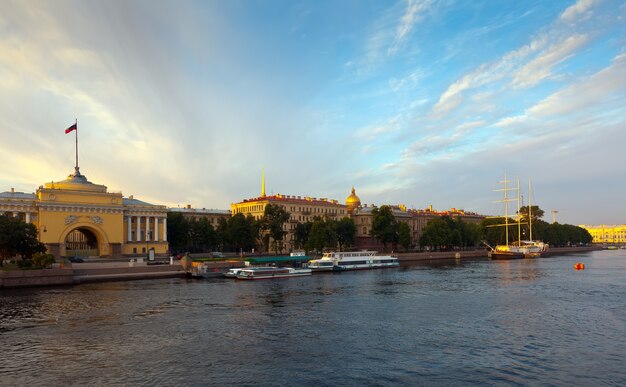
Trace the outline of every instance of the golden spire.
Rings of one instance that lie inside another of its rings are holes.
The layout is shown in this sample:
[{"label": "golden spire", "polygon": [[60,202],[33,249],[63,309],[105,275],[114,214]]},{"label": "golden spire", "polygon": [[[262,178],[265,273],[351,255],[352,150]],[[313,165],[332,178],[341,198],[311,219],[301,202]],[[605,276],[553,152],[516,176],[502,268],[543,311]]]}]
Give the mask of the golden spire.
[{"label": "golden spire", "polygon": [[261,197],[265,197],[266,195],[265,184],[264,167],[262,170],[262,184]]}]

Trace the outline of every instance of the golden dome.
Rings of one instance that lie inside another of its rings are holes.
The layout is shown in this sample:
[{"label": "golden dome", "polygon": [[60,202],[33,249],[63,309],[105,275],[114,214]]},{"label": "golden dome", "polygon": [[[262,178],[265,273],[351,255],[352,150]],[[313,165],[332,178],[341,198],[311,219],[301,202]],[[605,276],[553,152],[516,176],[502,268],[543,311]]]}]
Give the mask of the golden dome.
[{"label": "golden dome", "polygon": [[361,206],[361,202],[359,197],[355,194],[355,190],[353,186],[352,189],[351,194],[347,197],[346,201],[346,205],[351,209],[357,208]]}]

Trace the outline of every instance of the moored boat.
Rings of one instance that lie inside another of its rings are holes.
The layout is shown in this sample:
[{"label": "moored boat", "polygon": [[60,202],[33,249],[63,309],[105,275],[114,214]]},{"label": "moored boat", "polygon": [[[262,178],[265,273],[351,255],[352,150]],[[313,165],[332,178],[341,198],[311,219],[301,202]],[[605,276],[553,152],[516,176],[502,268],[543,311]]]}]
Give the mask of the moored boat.
[{"label": "moored boat", "polygon": [[243,270],[243,268],[232,268],[223,274],[223,276],[229,278],[236,278],[236,277],[241,270]]},{"label": "moored boat", "polygon": [[236,277],[237,279],[248,280],[268,279],[283,278],[305,276],[310,276],[312,272],[311,269],[305,268],[277,267],[251,267],[240,270]]},{"label": "moored boat", "polygon": [[[548,252],[549,248],[549,244],[539,241],[532,240],[532,205],[529,199],[528,214],[528,223],[530,240],[521,240],[521,230],[522,218],[520,210],[520,194],[519,177],[517,183],[517,188],[513,188],[507,187],[508,181],[505,174],[503,182],[504,188],[500,191],[504,191],[504,198],[500,201],[504,203],[504,224],[496,226],[504,226],[505,230],[505,245],[498,245],[494,248],[488,245],[490,249],[488,256],[494,259],[508,259],[531,258],[538,257]],[[517,216],[513,223],[509,223],[508,203],[512,201],[517,202]],[[509,243],[509,225],[517,225],[517,235],[518,241]],[[508,196],[508,191],[517,191],[517,198],[512,198]],[[529,198],[532,197],[530,181],[529,179]]]},{"label": "moored boat", "polygon": [[307,267],[314,271],[333,271],[350,270],[369,269],[393,267],[399,266],[398,258],[389,255],[381,256],[377,256],[375,251],[362,251],[358,252],[332,252],[324,253],[321,259],[310,260]]}]

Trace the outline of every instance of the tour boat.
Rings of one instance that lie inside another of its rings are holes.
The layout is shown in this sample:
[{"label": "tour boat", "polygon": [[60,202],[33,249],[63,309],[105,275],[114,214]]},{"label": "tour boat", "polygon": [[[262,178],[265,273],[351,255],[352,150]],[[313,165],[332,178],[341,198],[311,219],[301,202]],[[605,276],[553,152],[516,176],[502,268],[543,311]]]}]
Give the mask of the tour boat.
[{"label": "tour boat", "polygon": [[305,276],[310,276],[312,271],[307,268],[276,267],[251,267],[240,270],[236,277],[237,279],[248,280],[283,278]]},{"label": "tour boat", "polygon": [[232,268],[223,274],[225,278],[226,277],[231,278],[236,278],[240,271],[244,269],[242,268]]},{"label": "tour boat", "polygon": [[400,266],[397,258],[389,255],[383,256],[377,256],[375,251],[362,251],[358,252],[332,252],[324,253],[321,259],[310,260],[308,264],[308,268],[314,271],[334,271],[347,270],[368,269],[394,267]]}]

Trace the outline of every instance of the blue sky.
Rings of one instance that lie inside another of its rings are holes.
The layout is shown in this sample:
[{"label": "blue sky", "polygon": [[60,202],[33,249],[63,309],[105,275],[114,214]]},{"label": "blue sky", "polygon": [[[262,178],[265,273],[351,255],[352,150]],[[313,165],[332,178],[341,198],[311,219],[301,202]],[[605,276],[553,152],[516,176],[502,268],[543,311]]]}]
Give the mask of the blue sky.
[{"label": "blue sky", "polygon": [[503,175],[533,181],[533,201],[546,211],[557,210],[559,223],[613,224],[626,222],[625,180],[626,142],[626,2],[614,0],[545,1],[250,1],[4,1],[0,2],[0,190],[32,192],[43,182],[63,180],[74,168],[74,138],[62,131],[78,118],[81,170],[91,181],[157,204],[229,209],[231,203],[260,194],[261,171],[264,167],[268,193],[335,198],[343,202],[354,185],[363,203],[372,204],[404,204],[412,208],[458,208],[488,214],[498,213],[496,188]]}]

